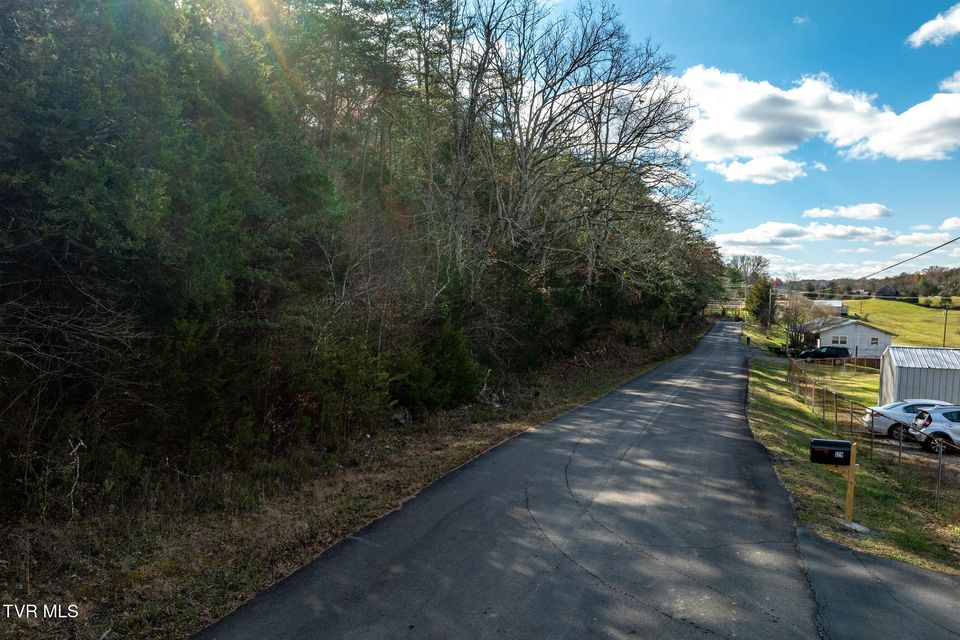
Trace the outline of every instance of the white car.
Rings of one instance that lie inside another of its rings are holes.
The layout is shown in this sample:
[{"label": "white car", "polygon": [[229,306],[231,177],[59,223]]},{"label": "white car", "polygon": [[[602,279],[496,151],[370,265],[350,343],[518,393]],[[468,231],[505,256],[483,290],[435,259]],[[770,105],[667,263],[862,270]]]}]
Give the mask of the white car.
[{"label": "white car", "polygon": [[920,410],[936,407],[952,405],[952,403],[940,400],[922,399],[909,399],[889,403],[885,405],[876,407],[866,407],[861,419],[868,432],[872,427],[873,433],[885,435],[897,439],[904,437],[908,433],[909,427]]},{"label": "white car", "polygon": [[934,452],[957,450],[956,443],[960,443],[960,406],[953,405],[933,408],[919,411],[909,432],[916,439],[927,449]]}]

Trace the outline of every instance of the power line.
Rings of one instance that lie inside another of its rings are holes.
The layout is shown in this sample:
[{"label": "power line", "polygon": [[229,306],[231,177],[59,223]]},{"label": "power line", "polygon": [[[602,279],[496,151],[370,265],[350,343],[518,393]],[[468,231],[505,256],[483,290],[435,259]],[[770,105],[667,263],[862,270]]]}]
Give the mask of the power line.
[{"label": "power line", "polygon": [[[936,294],[932,295],[902,296],[878,296],[874,293],[867,293],[858,294],[856,293],[843,294],[837,293],[830,293],[830,300],[834,300],[853,301],[865,299],[902,300],[914,300],[920,298],[928,299],[933,298],[941,299],[955,297],[953,296]],[[827,290],[808,291],[795,290],[787,292],[800,295],[819,295]]]},{"label": "power line", "polygon": [[[960,240],[960,236],[959,236],[930,249],[918,254],[900,261],[896,263],[883,268],[866,276],[855,278],[849,278],[853,280],[866,280],[876,275],[893,268],[933,252],[950,244],[959,240]],[[825,292],[832,287],[827,287],[814,291],[804,292],[808,294],[813,293],[820,293]]]},{"label": "power line", "polygon": [[960,235],[935,247],[911,257],[879,270],[866,276],[862,277],[858,279],[864,280],[868,279],[878,274],[930,253],[959,240],[960,240]]}]

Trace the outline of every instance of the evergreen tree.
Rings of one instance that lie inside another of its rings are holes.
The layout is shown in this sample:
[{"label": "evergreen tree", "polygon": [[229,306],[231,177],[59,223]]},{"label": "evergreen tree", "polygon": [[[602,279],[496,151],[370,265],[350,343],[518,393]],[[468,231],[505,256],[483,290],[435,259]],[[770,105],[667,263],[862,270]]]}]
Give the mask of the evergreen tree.
[{"label": "evergreen tree", "polygon": [[677,143],[690,124],[687,104],[670,79],[668,59],[651,46],[633,44],[611,4],[587,1],[562,21],[538,1],[465,3],[448,0],[322,0],[303,2],[212,0],[9,0],[0,14],[0,452],[0,516],[31,513],[52,517],[82,505],[81,495],[108,502],[160,465],[200,472],[288,454],[299,442],[337,448],[362,429],[374,430],[396,403],[421,412],[472,401],[485,381],[502,380],[569,353],[629,322],[644,324],[633,335],[661,335],[684,325],[721,294],[722,263],[702,224],[709,212],[697,201]]},{"label": "evergreen tree", "polygon": [[772,285],[768,277],[757,280],[746,296],[745,303],[745,308],[750,315],[766,329],[768,330],[773,321],[775,310],[775,303]]}]

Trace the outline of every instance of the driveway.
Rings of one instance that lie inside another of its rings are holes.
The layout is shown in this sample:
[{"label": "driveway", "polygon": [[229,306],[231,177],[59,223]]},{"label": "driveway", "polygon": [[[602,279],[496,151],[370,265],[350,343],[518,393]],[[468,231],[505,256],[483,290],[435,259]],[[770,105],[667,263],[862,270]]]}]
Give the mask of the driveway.
[{"label": "driveway", "polygon": [[929,605],[927,594],[946,585],[956,590],[955,580],[910,567],[911,613],[897,613],[894,584],[904,573],[890,560],[864,578],[864,558],[795,528],[793,509],[762,447],[750,435],[744,412],[747,380],[738,324],[718,323],[690,353],[662,365],[604,397],[504,443],[428,487],[397,510],[336,545],[296,573],[272,586],[197,636],[197,640],[441,638],[805,638],[950,637],[953,591]]},{"label": "driveway", "polygon": [[267,590],[197,637],[203,640],[343,638],[466,638],[701,637],[816,638],[816,605],[798,557],[792,509],[760,445],[751,438],[744,415],[746,377],[738,325],[718,324],[691,353],[673,360],[600,399],[507,442],[428,487],[402,507],[325,552],[313,562]]}]

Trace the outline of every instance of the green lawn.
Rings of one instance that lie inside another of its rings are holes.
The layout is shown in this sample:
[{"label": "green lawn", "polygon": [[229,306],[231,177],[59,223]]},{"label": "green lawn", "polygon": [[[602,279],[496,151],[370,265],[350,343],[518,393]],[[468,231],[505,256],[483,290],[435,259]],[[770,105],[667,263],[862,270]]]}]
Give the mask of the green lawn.
[{"label": "green lawn", "polygon": [[[897,334],[893,339],[893,344],[925,346],[943,346],[944,328],[944,310],[898,301],[874,299],[846,301],[851,317],[857,317],[874,326]],[[749,335],[753,345],[762,349],[771,350],[775,347],[782,347],[785,340],[783,328],[778,326],[772,328],[769,334],[765,334],[757,325],[747,320],[744,324],[744,338]],[[960,309],[947,312],[946,346],[960,348]],[[955,303],[960,304],[960,298],[956,298]]]},{"label": "green lawn", "polygon": [[[942,309],[930,308],[899,301],[869,299],[847,301],[851,316],[857,316],[869,324],[897,334],[893,340],[894,344],[926,346],[943,346],[944,313]],[[948,311],[947,324],[946,347],[960,347],[960,310]]]},{"label": "green lawn", "polygon": [[770,328],[769,332],[765,333],[759,325],[747,321],[743,323],[743,332],[741,340],[744,345],[748,336],[751,341],[751,346],[757,348],[768,351],[772,353],[776,348],[782,349],[786,340],[785,332],[782,326],[776,325]]},{"label": "green lawn", "polygon": [[874,537],[851,536],[831,518],[843,513],[844,491],[842,479],[827,467],[809,463],[809,438],[836,436],[807,407],[797,400],[785,383],[786,366],[779,363],[755,360],[751,364],[748,414],[752,431],[770,453],[776,470],[790,493],[799,521],[828,538],[856,549],[949,573],[960,573],[960,528],[956,524],[960,506],[960,488],[953,484],[946,490],[940,511],[934,510],[930,491],[935,482],[929,475],[927,467],[909,472],[901,486],[896,486],[896,465],[880,455],[873,459],[861,452],[861,467],[858,471],[854,520],[879,533]]},{"label": "green lawn", "polygon": [[879,373],[875,370],[856,369],[852,366],[842,367],[835,367],[828,365],[817,365],[817,363],[806,364],[806,371],[820,381],[822,385],[828,388],[836,393],[865,406],[872,406],[877,404],[879,396]]},{"label": "green lawn", "polygon": [[[928,302],[935,305],[939,306],[942,301],[942,296],[920,296],[918,299],[921,303]],[[954,296],[950,298],[950,304],[955,305],[960,305],[960,296]]]},{"label": "green lawn", "polygon": [[[941,346],[943,341],[944,313],[942,309],[930,308],[899,301],[869,299],[848,301],[851,317],[857,317],[874,326],[897,334],[893,339],[893,344],[927,346]],[[878,373],[846,370],[836,370],[831,367],[821,370],[811,366],[808,371],[824,378],[824,385],[842,395],[866,406],[875,405],[878,401],[879,377]],[[772,353],[775,348],[782,347],[785,337],[783,327],[774,327],[767,335],[754,323],[744,322],[743,341],[749,336],[753,346]],[[960,348],[960,309],[948,312],[946,346]]]}]

